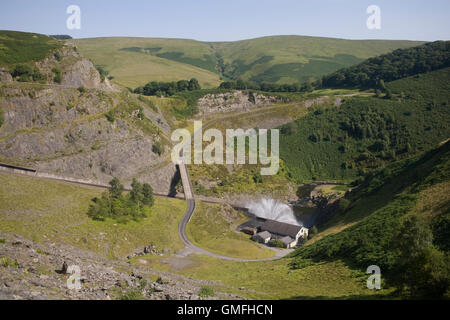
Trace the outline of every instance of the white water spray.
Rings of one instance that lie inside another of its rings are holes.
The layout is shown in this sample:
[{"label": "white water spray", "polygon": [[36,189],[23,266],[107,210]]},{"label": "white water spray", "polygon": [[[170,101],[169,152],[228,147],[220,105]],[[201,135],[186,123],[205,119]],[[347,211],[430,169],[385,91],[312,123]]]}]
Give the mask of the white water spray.
[{"label": "white water spray", "polygon": [[246,207],[250,213],[256,216],[261,218],[274,220],[291,224],[296,225],[302,225],[296,218],[293,211],[291,207],[279,201],[273,199],[267,198],[263,198],[257,201],[251,201]]}]

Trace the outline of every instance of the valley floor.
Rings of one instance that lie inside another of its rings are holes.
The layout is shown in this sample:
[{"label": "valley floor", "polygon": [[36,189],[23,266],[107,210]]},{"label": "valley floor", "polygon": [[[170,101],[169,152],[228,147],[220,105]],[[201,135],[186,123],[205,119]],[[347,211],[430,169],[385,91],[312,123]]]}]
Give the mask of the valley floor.
[{"label": "valley floor", "polygon": [[[342,262],[338,261],[315,264],[299,270],[291,270],[289,266],[290,259],[286,258],[274,261],[248,262],[225,261],[203,255],[187,254],[177,234],[177,226],[185,210],[185,201],[174,199],[156,198],[155,204],[149,217],[139,222],[131,222],[124,225],[111,221],[101,222],[88,219],[86,212],[91,198],[100,194],[98,189],[4,173],[0,173],[0,221],[1,239],[0,248],[2,281],[0,290],[4,297],[16,298],[99,299],[120,298],[129,291],[139,288],[142,279],[150,283],[143,292],[157,292],[144,297],[151,299],[166,299],[166,293],[171,299],[199,298],[196,294],[204,284],[214,288],[216,299],[236,297],[274,299],[307,298],[315,299],[328,298],[350,299],[355,298],[378,298],[389,293],[389,291],[374,292],[366,288],[366,274],[352,270]],[[272,252],[233,232],[235,224],[241,221],[243,217],[219,206],[203,204],[190,228],[191,232],[201,231],[204,236],[195,238],[198,244],[208,249],[213,243],[220,254],[241,256],[252,252],[254,258],[265,257]],[[82,265],[83,290],[77,294],[66,289],[67,275],[58,273],[64,261]],[[126,257],[138,248],[150,245],[160,249],[159,253],[132,257],[128,264]],[[217,210],[226,212],[218,215],[218,224],[213,224],[210,219],[212,212],[217,214]],[[175,292],[168,289],[174,286],[184,288]],[[221,234],[216,230],[218,225],[226,231]],[[171,284],[171,287],[164,280],[155,281],[160,276]],[[194,284],[186,285],[190,280]]]}]

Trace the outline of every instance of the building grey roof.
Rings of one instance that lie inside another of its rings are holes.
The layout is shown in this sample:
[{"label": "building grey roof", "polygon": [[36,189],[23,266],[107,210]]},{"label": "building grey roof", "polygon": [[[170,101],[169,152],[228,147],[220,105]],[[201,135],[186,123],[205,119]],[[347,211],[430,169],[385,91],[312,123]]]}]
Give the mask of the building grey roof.
[{"label": "building grey roof", "polygon": [[255,234],[263,239],[271,238],[272,235],[268,232],[266,231],[265,231]]},{"label": "building grey roof", "polygon": [[263,231],[267,231],[271,233],[273,233],[284,236],[289,236],[293,238],[295,238],[299,232],[301,230],[302,226],[294,225],[277,221],[273,220],[266,220],[262,226],[261,225],[261,230]]},{"label": "building grey roof", "polygon": [[255,219],[253,219],[244,223],[239,227],[243,228],[246,227],[254,228],[258,228],[265,222],[263,221],[259,221]]},{"label": "building grey roof", "polygon": [[289,245],[290,244],[295,240],[289,236],[286,236],[280,239],[285,245]]}]

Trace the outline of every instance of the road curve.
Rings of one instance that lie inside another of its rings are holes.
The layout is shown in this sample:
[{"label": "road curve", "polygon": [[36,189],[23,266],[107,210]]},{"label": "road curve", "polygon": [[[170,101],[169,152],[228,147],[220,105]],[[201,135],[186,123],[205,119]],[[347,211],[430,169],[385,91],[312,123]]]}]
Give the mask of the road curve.
[{"label": "road curve", "polygon": [[[196,209],[196,203],[191,181],[186,164],[182,163],[178,165],[182,179],[184,193],[186,197],[187,205],[185,213],[178,226],[178,233],[180,238],[185,245],[192,253],[203,254],[216,258],[227,260],[245,262],[268,261],[280,259],[293,251],[292,249],[283,249],[269,248],[275,252],[275,256],[269,258],[255,259],[247,259],[225,256],[208,251],[195,245],[188,239],[186,232],[186,228]],[[189,142],[190,144],[194,136],[200,131],[212,123],[223,119],[224,118],[210,121],[203,125],[201,129],[194,133]],[[180,158],[183,152],[183,148],[180,149]]]}]

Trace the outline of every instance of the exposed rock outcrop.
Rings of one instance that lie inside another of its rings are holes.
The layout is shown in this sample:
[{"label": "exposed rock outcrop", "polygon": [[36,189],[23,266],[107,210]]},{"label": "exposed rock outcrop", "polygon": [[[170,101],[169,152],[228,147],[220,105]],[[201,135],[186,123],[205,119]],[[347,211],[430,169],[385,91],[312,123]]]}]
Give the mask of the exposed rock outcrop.
[{"label": "exposed rock outcrop", "polygon": [[[0,100],[5,121],[0,129],[0,154],[3,161],[16,163],[35,168],[41,172],[81,179],[88,179],[106,183],[114,176],[118,177],[128,186],[133,177],[137,177],[143,182],[149,182],[156,192],[168,194],[171,189],[171,182],[176,170],[175,166],[166,160],[170,147],[165,147],[161,156],[152,151],[153,143],[162,140],[156,129],[157,123],[153,123],[153,133],[146,131],[139,125],[142,120],[137,116],[138,110],[137,102],[123,92],[107,92],[97,89],[80,90],[63,86],[53,86],[16,83],[12,82],[0,88]],[[106,118],[105,113],[117,107],[123,111],[112,121]],[[159,114],[153,111],[146,111],[145,114]]]},{"label": "exposed rock outcrop", "polygon": [[9,82],[13,81],[13,79],[11,75],[5,68],[1,67],[0,68],[0,82]]},{"label": "exposed rock outcrop", "polygon": [[244,112],[256,108],[270,105],[280,101],[280,99],[274,96],[268,96],[257,93],[255,93],[244,91],[235,91],[233,92],[211,94],[207,94],[198,100],[198,106],[199,114],[202,115],[220,112],[230,112],[235,111]]},{"label": "exposed rock outcrop", "polygon": [[[172,299],[191,299],[195,300],[202,299],[198,294],[203,285],[217,285],[217,283],[192,279],[185,277],[151,269],[145,266],[134,266],[124,261],[107,259],[90,252],[62,244],[48,243],[37,243],[16,235],[11,235],[0,232],[0,284],[0,300],[8,299],[17,300],[29,299],[34,300],[61,299],[105,300],[118,299],[130,292],[134,292],[134,299],[138,296],[143,299],[161,300]],[[71,266],[77,266],[80,272],[79,277],[81,289],[68,288],[67,280],[75,274],[67,274]],[[235,299],[240,297],[226,293],[216,292],[216,298]],[[150,281],[151,278],[159,278],[155,281]]]}]

